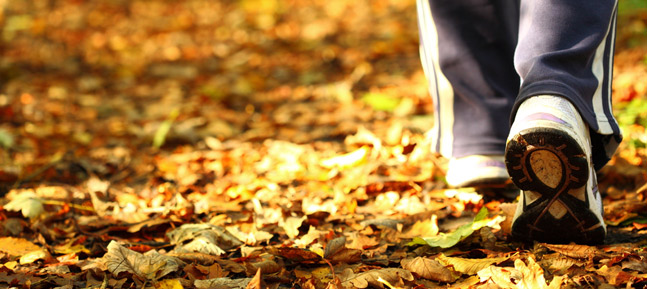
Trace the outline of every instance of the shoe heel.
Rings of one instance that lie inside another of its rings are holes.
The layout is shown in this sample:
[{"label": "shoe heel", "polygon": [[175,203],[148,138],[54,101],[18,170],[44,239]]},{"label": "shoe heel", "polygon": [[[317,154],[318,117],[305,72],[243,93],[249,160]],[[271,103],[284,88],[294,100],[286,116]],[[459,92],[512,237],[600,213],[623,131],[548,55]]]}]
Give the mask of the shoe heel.
[{"label": "shoe heel", "polygon": [[522,190],[529,190],[539,192],[557,192],[567,188],[577,188],[586,184],[589,176],[589,168],[586,154],[579,144],[565,132],[550,128],[535,128],[522,131],[513,137],[506,146],[505,159],[506,167],[513,182]]}]

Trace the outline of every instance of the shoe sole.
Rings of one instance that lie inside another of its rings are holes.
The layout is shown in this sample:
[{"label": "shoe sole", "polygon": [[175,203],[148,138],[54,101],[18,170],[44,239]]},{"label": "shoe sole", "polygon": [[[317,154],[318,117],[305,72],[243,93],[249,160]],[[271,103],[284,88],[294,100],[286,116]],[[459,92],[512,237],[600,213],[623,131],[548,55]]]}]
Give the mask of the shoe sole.
[{"label": "shoe sole", "polygon": [[[596,244],[604,242],[606,232],[595,213],[590,208],[588,193],[584,192],[585,200],[582,200],[568,193],[572,189],[580,188],[588,183],[589,171],[589,164],[585,152],[576,140],[563,131],[551,128],[530,128],[520,132],[513,137],[506,146],[505,159],[506,166],[512,180],[521,190],[537,192],[539,196],[535,201],[529,204],[523,204],[523,211],[514,221],[512,228],[512,238],[523,241],[537,241],[551,243],[565,243],[574,242],[582,244]],[[548,210],[556,202],[561,202],[567,210],[566,214],[557,220]]]}]

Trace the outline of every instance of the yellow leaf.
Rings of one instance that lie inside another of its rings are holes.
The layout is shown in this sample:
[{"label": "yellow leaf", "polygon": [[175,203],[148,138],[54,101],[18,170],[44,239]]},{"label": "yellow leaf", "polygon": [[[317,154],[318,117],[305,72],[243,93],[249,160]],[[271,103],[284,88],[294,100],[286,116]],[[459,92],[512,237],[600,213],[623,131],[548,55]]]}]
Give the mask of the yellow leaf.
[{"label": "yellow leaf", "polygon": [[443,264],[453,266],[454,270],[461,273],[469,275],[474,275],[479,271],[493,264],[500,263],[509,259],[508,257],[489,258],[477,259],[472,259],[456,257],[448,257],[443,254],[439,255],[436,259]]},{"label": "yellow leaf", "polygon": [[158,289],[182,289],[184,288],[178,279],[166,279],[168,280],[163,280],[155,284],[155,288]]},{"label": "yellow leaf", "polygon": [[341,155],[336,156],[326,159],[320,161],[320,165],[326,168],[337,168],[341,169],[353,167],[357,166],[365,162],[369,151],[369,146],[362,146],[362,147],[352,152]]}]

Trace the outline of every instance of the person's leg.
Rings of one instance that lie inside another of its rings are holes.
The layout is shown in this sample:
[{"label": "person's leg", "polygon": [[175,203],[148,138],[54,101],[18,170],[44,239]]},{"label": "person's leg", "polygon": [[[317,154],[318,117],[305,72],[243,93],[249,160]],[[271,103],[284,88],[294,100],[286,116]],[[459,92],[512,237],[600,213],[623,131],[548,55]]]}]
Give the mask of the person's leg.
[{"label": "person's leg", "polygon": [[513,223],[512,233],[514,237],[528,241],[598,243],[603,242],[606,232],[602,214],[602,205],[594,170],[601,168],[612,155],[621,139],[620,131],[611,112],[610,89],[615,23],[616,1],[552,0],[527,0],[521,4],[520,36],[515,56],[515,66],[522,79],[521,89],[512,114],[512,126],[506,149],[506,164],[512,180],[523,191]]},{"label": "person's leg", "polygon": [[[458,1],[418,0],[417,4],[421,47],[420,51],[422,63],[428,80],[435,108],[435,122],[432,132],[432,150],[450,159],[450,167],[447,178],[449,183],[456,186],[469,185],[470,180],[491,178],[494,182],[508,178],[503,162],[503,156],[506,138],[509,130],[509,118],[519,87],[519,79],[512,63],[518,26],[518,2],[507,0],[466,0]],[[468,171],[457,169],[463,166],[476,168]]]}]

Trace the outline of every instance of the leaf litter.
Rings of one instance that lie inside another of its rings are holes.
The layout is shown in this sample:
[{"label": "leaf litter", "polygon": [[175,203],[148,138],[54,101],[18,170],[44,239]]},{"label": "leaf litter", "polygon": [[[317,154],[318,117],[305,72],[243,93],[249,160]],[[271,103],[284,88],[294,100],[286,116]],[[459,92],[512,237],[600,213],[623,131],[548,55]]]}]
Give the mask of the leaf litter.
[{"label": "leaf litter", "polygon": [[600,173],[600,190],[605,193],[605,217],[610,228],[606,244],[595,246],[515,243],[507,239],[515,201],[471,189],[449,189],[443,180],[447,162],[429,151],[432,107],[419,63],[414,3],[398,1],[254,1],[220,2],[193,0],[176,3],[165,1],[85,1],[57,0],[43,6],[39,1],[0,1],[0,21],[4,23],[0,71],[0,246],[0,286],[31,288],[438,288],[576,288],[586,286],[596,288],[644,287],[647,283],[646,253],[647,153],[644,106],[647,102],[645,53],[642,36],[631,29],[645,26],[644,11],[622,0],[620,24],[614,75],[614,105],[626,139],[617,155]]}]

